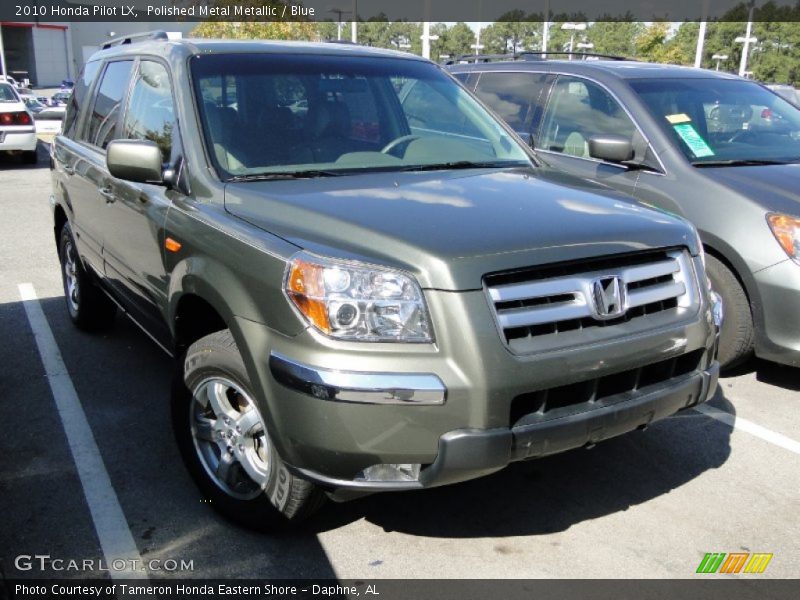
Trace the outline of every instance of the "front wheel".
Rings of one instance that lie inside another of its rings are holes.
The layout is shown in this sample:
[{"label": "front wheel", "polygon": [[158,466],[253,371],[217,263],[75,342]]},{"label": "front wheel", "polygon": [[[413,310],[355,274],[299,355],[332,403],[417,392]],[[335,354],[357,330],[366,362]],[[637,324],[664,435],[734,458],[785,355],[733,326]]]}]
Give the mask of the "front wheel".
[{"label": "front wheel", "polygon": [[752,315],[747,295],[734,274],[720,261],[713,256],[706,254],[706,270],[713,289],[720,295],[723,304],[724,318],[721,330],[718,357],[720,365],[723,369],[730,369],[742,363],[752,355],[754,346],[754,329]]},{"label": "front wheel", "polygon": [[173,386],[172,408],[173,428],[184,462],[201,491],[215,509],[228,519],[250,528],[267,531],[285,528],[311,515],[324,501],[324,493],[311,483],[293,475],[282,461],[270,439],[264,414],[257,403],[241,356],[229,330],[223,330],[200,339],[189,348]]}]

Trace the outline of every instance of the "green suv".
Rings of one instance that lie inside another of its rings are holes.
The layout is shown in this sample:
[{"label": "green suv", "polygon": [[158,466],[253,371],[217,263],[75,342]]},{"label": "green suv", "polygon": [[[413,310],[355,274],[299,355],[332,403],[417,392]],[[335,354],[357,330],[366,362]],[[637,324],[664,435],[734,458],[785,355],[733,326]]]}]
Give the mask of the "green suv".
[{"label": "green suv", "polygon": [[[709,291],[697,234],[686,221],[636,204],[621,194],[541,166],[532,151],[436,64],[409,55],[340,44],[168,40],[162,34],[110,42],[87,62],[71,96],[63,131],[52,143],[54,230],[62,267],[67,309],[76,325],[89,331],[109,327],[120,308],[177,362],[172,396],[173,428],[187,467],[212,505],[230,518],[254,527],[277,528],[308,516],[326,496],[341,500],[376,491],[413,490],[463,481],[497,471],[509,463],[594,444],[703,402],[715,391],[718,369],[715,354],[721,307]],[[414,83],[416,102],[401,102],[400,94]],[[447,128],[430,127],[433,115],[446,117]]]}]

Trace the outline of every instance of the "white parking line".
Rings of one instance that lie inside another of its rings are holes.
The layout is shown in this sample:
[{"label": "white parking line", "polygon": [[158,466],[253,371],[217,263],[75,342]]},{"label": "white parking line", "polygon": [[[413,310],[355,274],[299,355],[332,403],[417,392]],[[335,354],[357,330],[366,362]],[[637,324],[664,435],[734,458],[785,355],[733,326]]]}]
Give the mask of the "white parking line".
[{"label": "white parking line", "polygon": [[700,405],[695,407],[695,410],[734,428],[739,429],[775,445],[790,451],[796,454],[800,454],[800,442],[794,440],[781,434],[768,429],[753,422],[707,405]]},{"label": "white parking line", "polygon": [[[105,467],[94,437],[49,325],[43,312],[32,284],[23,282],[18,288],[29,323],[34,334],[36,343],[65,433],[99,540],[110,576],[116,579],[147,579],[147,574],[142,569],[144,564],[134,541]],[[121,570],[116,567],[125,565]]]}]

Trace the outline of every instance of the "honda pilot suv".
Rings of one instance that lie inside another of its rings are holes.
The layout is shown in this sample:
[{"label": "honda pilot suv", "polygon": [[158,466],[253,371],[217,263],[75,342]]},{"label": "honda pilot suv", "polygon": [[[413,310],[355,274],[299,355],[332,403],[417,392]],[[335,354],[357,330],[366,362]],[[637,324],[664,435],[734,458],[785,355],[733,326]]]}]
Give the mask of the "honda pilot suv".
[{"label": "honda pilot suv", "polygon": [[[412,490],[464,481],[500,470],[510,463],[594,444],[704,402],[715,390],[718,367],[714,357],[721,308],[709,292],[698,235],[687,221],[640,206],[619,193],[543,167],[529,148],[436,64],[410,55],[340,44],[170,40],[155,34],[111,42],[89,59],[74,87],[62,132],[52,143],[54,229],[69,315],[85,331],[107,328],[121,309],[177,362],[171,402],[175,435],[187,467],[212,505],[230,518],[261,529],[282,527],[309,515],[328,495],[339,501],[370,492]],[[420,96],[413,110],[401,102],[400,93],[412,82]],[[445,116],[450,126],[441,130],[430,126],[432,116]]]}]

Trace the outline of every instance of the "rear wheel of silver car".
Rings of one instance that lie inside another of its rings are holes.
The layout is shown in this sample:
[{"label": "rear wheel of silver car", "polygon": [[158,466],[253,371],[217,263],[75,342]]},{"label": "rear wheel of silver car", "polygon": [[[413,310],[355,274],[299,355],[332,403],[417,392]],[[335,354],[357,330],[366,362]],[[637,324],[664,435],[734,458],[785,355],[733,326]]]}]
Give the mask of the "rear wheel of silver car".
[{"label": "rear wheel of silver car", "polygon": [[116,305],[100,290],[84,268],[79,257],[70,225],[66,222],[61,230],[59,238],[59,256],[61,264],[62,278],[66,304],[70,317],[78,328],[88,331],[95,331],[107,329],[113,324],[116,312]]},{"label": "rear wheel of silver car", "polygon": [[722,298],[724,315],[723,324],[721,328],[718,359],[723,369],[730,369],[742,363],[752,355],[754,346],[754,331],[752,315],[747,295],[736,277],[724,264],[713,256],[706,254],[706,269],[713,288]]},{"label": "rear wheel of silver car", "polygon": [[227,518],[248,527],[267,531],[287,527],[311,515],[324,501],[325,495],[313,484],[295,476],[287,469],[270,438],[265,414],[256,400],[241,356],[229,330],[225,330],[201,338],[188,349],[174,384],[172,408],[173,427],[184,461],[202,493],[212,506]]}]

